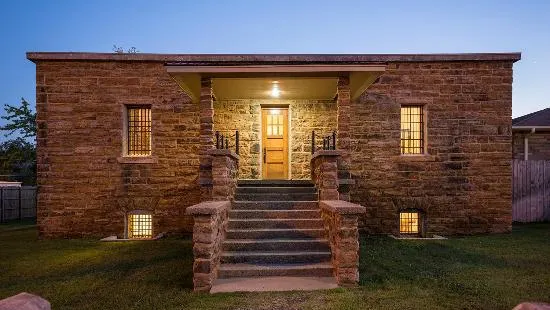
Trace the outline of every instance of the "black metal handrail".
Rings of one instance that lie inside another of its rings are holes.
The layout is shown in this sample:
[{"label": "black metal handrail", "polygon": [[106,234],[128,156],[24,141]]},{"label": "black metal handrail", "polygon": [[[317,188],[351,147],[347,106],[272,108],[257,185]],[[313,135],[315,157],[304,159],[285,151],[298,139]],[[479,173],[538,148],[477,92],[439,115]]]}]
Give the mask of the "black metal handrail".
[{"label": "black metal handrail", "polygon": [[[336,150],[336,131],[332,131],[332,133],[326,136],[322,136],[323,141],[323,145],[322,150]],[[316,136],[315,131],[312,131],[311,142],[311,153],[314,154],[316,150],[316,144],[315,140]]]},{"label": "black metal handrail", "polygon": [[233,136],[228,133],[229,134],[222,134],[218,131],[215,132],[216,142],[216,149],[228,149],[230,148],[229,143],[230,138],[234,138],[235,142],[235,153],[239,155],[239,131],[237,130]]}]

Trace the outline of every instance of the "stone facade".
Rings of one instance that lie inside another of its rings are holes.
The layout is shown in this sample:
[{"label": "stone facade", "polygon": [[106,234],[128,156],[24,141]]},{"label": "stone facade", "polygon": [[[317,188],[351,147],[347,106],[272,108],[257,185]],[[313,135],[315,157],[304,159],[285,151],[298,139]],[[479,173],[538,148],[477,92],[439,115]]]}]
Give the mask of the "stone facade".
[{"label": "stone facade", "polygon": [[208,153],[212,158],[212,200],[219,201],[232,201],[234,196],[238,178],[239,156],[230,150],[224,149],[211,149]]},{"label": "stone facade", "polygon": [[[289,106],[289,125],[291,134],[289,138],[290,164],[291,179],[310,179],[311,134],[314,129],[318,136],[316,143],[318,148],[322,147],[321,135],[327,135],[336,129],[337,124],[336,113],[337,107],[335,102],[328,100],[225,100],[214,102],[214,129],[226,135],[234,136],[236,129],[240,134],[240,178],[247,179],[261,179],[261,148],[261,106],[277,105],[278,106]],[[234,149],[234,139],[230,143],[230,147]]]},{"label": "stone facade", "polygon": [[525,157],[525,136],[529,137],[528,138],[528,160],[550,160],[550,131],[542,132],[536,132],[532,134],[528,132],[523,132],[519,131],[513,133],[513,158],[523,160]]},{"label": "stone facade", "polygon": [[[192,231],[192,218],[183,215],[186,207],[200,202],[200,191],[198,183],[199,161],[199,106],[190,101],[166,72],[162,63],[98,62],[81,61],[56,61],[36,63],[37,120],[38,210],[38,225],[42,237],[77,237],[88,236],[103,237],[115,234],[122,238],[124,231],[124,213],[134,208],[152,211],[155,232],[171,232]],[[122,158],[122,138],[124,104],[150,104],[152,111],[152,157],[147,160],[127,161]]]},{"label": "stone facade", "polygon": [[334,268],[334,274],[340,286],[353,286],[358,284],[359,280],[359,245],[358,218],[365,213],[365,207],[343,201],[333,200],[319,201],[321,213],[331,250],[332,258],[332,264]]},{"label": "stone facade", "polygon": [[313,154],[311,161],[311,179],[318,190],[319,194],[319,200],[339,200],[338,171],[338,160],[341,156],[339,151],[331,150],[321,150]]},{"label": "stone facade", "polygon": [[[415,208],[425,212],[426,234],[466,234],[511,231],[511,163],[512,153],[511,118],[512,96],[512,61],[474,62],[459,62],[426,63],[418,62],[388,64],[386,72],[351,106],[350,135],[351,173],[356,182],[351,191],[351,201],[367,207],[367,212],[359,224],[371,233],[398,233],[398,211],[409,208]],[[405,156],[400,154],[400,106],[406,104],[423,104],[426,115],[426,131],[427,155]]]},{"label": "stone facade", "polygon": [[228,213],[232,203],[228,201],[212,201],[198,204],[188,208],[186,213],[193,216],[194,221],[193,232],[193,252],[194,256],[193,275],[194,290],[209,292],[216,279],[221,257],[223,240],[225,240],[225,234],[228,223]]},{"label": "stone facade", "polygon": [[[512,148],[511,117],[512,91],[512,65],[518,56],[370,56],[315,56],[304,56],[305,62],[329,61],[385,63],[387,70],[357,101],[351,99],[349,78],[343,74],[339,79],[336,100],[294,100],[288,101],[236,100],[214,101],[211,80],[202,79],[200,101],[193,103],[166,71],[165,62],[191,60],[196,56],[104,55],[92,56],[30,55],[36,64],[37,102],[38,223],[42,237],[69,237],[123,235],[125,213],[135,209],[149,210],[154,215],[154,232],[190,232],[194,221],[184,212],[187,207],[212,198],[212,159],[208,153],[214,147],[213,132],[219,131],[233,134],[238,129],[241,134],[239,178],[260,178],[260,104],[289,104],[291,133],[290,142],[292,179],[310,178],[311,131],[316,130],[320,137],[338,128],[337,147],[342,153],[337,177],[356,181],[350,187],[349,200],[367,207],[367,214],[359,218],[359,226],[372,233],[396,233],[398,229],[398,211],[410,208],[420,209],[425,214],[426,234],[462,234],[511,231],[511,170]],[[152,108],[152,157],[143,159],[129,159],[122,156],[124,108],[125,104],[147,104]],[[400,106],[407,104],[423,105],[426,114],[427,154],[418,156],[400,155]],[[241,56],[230,61],[256,60]]]}]

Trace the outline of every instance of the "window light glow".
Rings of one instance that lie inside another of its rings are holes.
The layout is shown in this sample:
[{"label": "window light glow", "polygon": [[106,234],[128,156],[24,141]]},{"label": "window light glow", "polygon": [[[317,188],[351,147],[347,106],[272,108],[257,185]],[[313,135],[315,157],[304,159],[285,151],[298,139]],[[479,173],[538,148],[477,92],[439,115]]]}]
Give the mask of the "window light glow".
[{"label": "window light glow", "polygon": [[400,233],[405,234],[418,234],[419,232],[419,213],[417,212],[401,212],[400,215]]},{"label": "window light glow", "polygon": [[401,106],[401,154],[420,154],[424,153],[424,131],[423,133],[424,123],[423,110],[422,106]]},{"label": "window light glow", "polygon": [[278,115],[280,114],[280,110],[278,109],[270,109],[270,114],[273,115]]},{"label": "window light glow", "polygon": [[128,218],[128,238],[133,239],[147,239],[152,238],[153,233],[152,232],[152,214],[130,214]]}]

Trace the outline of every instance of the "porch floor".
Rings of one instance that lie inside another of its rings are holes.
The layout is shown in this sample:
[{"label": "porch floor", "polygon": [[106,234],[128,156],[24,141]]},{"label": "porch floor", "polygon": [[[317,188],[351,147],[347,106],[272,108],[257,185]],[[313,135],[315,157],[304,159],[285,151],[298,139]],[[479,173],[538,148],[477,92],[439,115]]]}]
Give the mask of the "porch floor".
[{"label": "porch floor", "polygon": [[249,179],[240,179],[237,181],[239,186],[301,186],[314,186],[312,180],[307,179],[285,180],[277,180],[275,179],[271,180]]},{"label": "porch floor", "polygon": [[298,291],[321,290],[338,288],[338,286],[334,277],[284,277],[247,277],[239,278],[217,279],[211,289],[210,293],[233,292],[251,292],[274,291]]}]

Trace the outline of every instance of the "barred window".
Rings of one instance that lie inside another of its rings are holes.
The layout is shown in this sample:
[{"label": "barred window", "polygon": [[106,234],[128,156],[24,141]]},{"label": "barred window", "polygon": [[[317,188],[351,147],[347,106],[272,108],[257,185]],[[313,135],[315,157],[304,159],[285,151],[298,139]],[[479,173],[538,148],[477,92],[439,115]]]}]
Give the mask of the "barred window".
[{"label": "barred window", "polygon": [[404,212],[401,212],[399,216],[400,216],[400,233],[403,234],[419,234],[420,230],[419,228],[420,222],[419,213],[414,211],[408,211]]},{"label": "barred window", "polygon": [[423,106],[401,106],[401,154],[420,154],[424,153],[424,123]]},{"label": "barred window", "polygon": [[135,106],[127,106],[127,118],[128,122],[127,127],[127,155],[132,156],[151,156],[151,107]]},{"label": "barred window", "polygon": [[139,212],[129,214],[128,219],[128,239],[148,239],[152,238],[153,234],[152,227],[152,215],[150,214]]}]

